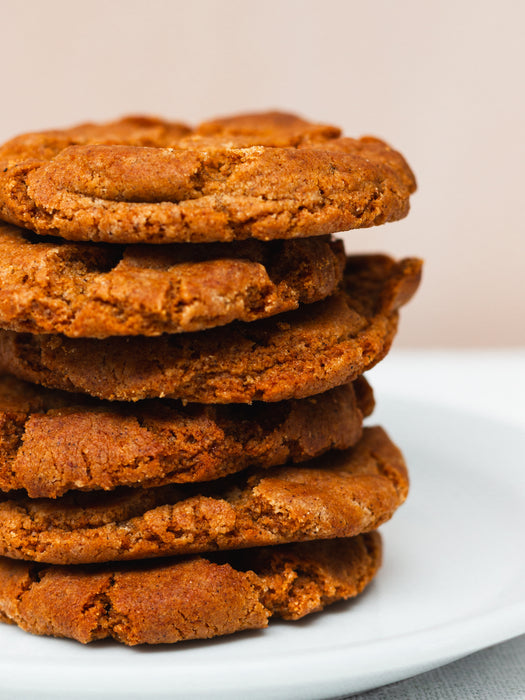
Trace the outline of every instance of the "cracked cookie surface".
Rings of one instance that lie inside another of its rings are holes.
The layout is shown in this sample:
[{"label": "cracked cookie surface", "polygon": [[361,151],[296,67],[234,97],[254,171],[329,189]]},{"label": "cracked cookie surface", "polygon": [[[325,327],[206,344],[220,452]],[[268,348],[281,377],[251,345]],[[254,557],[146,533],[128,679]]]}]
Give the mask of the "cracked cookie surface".
[{"label": "cracked cookie surface", "polygon": [[126,246],[67,242],[61,239],[45,239],[13,226],[0,223],[0,327],[21,332],[42,333],[61,333],[71,337],[105,337],[119,335],[154,335],[192,331],[224,325],[234,320],[251,321],[296,309],[301,303],[311,303],[332,295],[341,281],[345,262],[342,243],[325,237],[264,243],[256,240],[202,245]]},{"label": "cracked cookie surface", "polygon": [[31,498],[60,496],[70,489],[84,490],[111,489],[121,485],[150,487],[164,484],[211,480],[239,471],[249,466],[271,467],[289,462],[302,462],[333,448],[344,449],[356,443],[362,434],[362,418],[373,410],[374,403],[372,391],[364,378],[312,398],[271,404],[205,406],[197,404],[184,406],[170,399],[145,401],[132,404],[101,401],[80,395],[46,389],[5,376],[0,378],[0,490],[25,489]]},{"label": "cracked cookie surface", "polygon": [[129,401],[153,397],[169,397],[204,403],[249,403],[253,401],[274,401],[311,396],[353,380],[382,359],[388,351],[397,327],[398,309],[410,299],[420,282],[421,260],[406,259],[396,263],[385,255],[351,256],[347,259],[343,290],[326,299],[273,318],[246,323],[232,323],[225,329],[215,329],[153,338],[129,337],[105,339],[72,339],[61,336],[21,334],[11,331],[0,331],[0,371],[49,387],[85,393],[105,399]]},{"label": "cracked cookie surface", "polygon": [[21,135],[0,147],[0,216],[5,220],[41,234],[56,235],[69,239],[130,243],[196,242],[307,237],[380,224],[405,217],[409,207],[409,197],[416,187],[414,176],[403,157],[380,139],[369,137],[357,139],[343,137],[337,127],[313,124],[291,114],[274,112],[234,116],[203,123],[193,130],[180,124],[134,116],[106,125],[81,125],[75,128]]},{"label": "cracked cookie surface", "polygon": [[124,565],[111,564],[101,567],[56,567],[0,559],[0,621],[13,623],[34,634],[71,638],[85,643],[109,637],[128,645],[170,643],[189,639],[208,638],[248,629],[265,628],[271,615],[294,621],[322,609],[329,604],[358,595],[373,578],[381,563],[381,540],[378,533],[372,532],[348,539],[287,545],[228,553],[219,558],[194,558]]},{"label": "cracked cookie surface", "polygon": [[56,564],[77,564],[124,560],[253,547],[299,541],[348,537],[375,529],[389,519],[406,498],[408,490],[408,473],[401,453],[380,427],[365,428],[361,440],[347,451],[330,452],[308,462],[265,470],[251,469],[211,482],[144,489],[121,489],[103,493],[70,492],[58,500],[32,499],[14,493],[0,499],[0,555]]}]

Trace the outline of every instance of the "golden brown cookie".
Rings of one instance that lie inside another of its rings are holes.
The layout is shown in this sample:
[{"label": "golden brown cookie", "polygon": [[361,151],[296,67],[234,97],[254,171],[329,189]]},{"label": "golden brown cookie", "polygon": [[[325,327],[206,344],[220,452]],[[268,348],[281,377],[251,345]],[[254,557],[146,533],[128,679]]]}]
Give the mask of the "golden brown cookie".
[{"label": "golden brown cookie", "polygon": [[324,298],[333,293],[342,279],[345,259],[342,243],[325,237],[264,243],[257,241],[195,245],[135,246],[66,242],[62,239],[44,239],[22,229],[0,222],[0,328],[35,333],[62,333],[71,337],[105,337],[117,335],[155,335],[198,330],[226,324],[234,320],[251,321],[296,309],[300,303],[310,303]]},{"label": "golden brown cookie", "polygon": [[269,467],[289,462],[303,462],[332,448],[345,449],[356,443],[362,434],[362,417],[371,413],[374,404],[372,391],[364,378],[311,398],[270,404],[206,406],[195,404],[182,405],[169,399],[144,401],[133,404],[104,402],[80,395],[46,389],[5,376],[0,378],[0,490],[25,489],[30,497],[57,497],[72,489],[82,490],[111,489],[121,485],[150,487],[164,484],[211,480],[239,471],[249,466]]},{"label": "golden brown cookie", "polygon": [[108,125],[84,125],[71,129],[21,135],[0,147],[0,217],[41,234],[58,235],[68,239],[129,243],[198,242],[307,237],[380,224],[402,218],[408,213],[410,195],[416,188],[414,176],[403,157],[384,142],[371,137],[356,139],[343,137],[336,127],[312,124],[293,115],[273,112],[230,117],[202,124],[190,133],[183,125],[131,117]]},{"label": "golden brown cookie", "polygon": [[247,324],[233,323],[224,328],[155,338],[70,339],[62,336],[18,334],[11,331],[0,331],[0,372],[11,373],[23,379],[54,388],[77,391],[112,400],[134,400],[152,397],[170,397],[205,403],[244,403],[256,400],[273,401],[310,396],[353,380],[382,359],[388,351],[397,327],[398,308],[409,300],[417,288],[421,273],[421,260],[409,259],[396,262],[385,256],[349,256],[346,269],[344,290],[330,298],[275,317]]},{"label": "golden brown cookie", "polygon": [[121,489],[103,493],[70,492],[60,499],[30,499],[22,495],[9,495],[0,500],[0,555],[56,564],[77,564],[146,558],[268,545],[308,540],[347,537],[375,529],[391,517],[405,499],[408,491],[408,474],[402,455],[381,428],[365,428],[361,441],[347,451],[331,452],[298,466],[275,467],[271,471],[251,469],[211,482],[144,489]]},{"label": "golden brown cookie", "polygon": [[85,567],[45,566],[0,558],[0,620],[16,624],[33,634],[72,638],[84,643],[109,637],[128,645],[170,643],[189,639],[208,638],[243,630],[265,628],[270,616],[294,620],[322,609],[331,603],[357,596],[373,578],[381,563],[381,540],[378,533],[372,532],[348,539],[304,543],[226,553],[222,557],[170,559],[155,562]]}]

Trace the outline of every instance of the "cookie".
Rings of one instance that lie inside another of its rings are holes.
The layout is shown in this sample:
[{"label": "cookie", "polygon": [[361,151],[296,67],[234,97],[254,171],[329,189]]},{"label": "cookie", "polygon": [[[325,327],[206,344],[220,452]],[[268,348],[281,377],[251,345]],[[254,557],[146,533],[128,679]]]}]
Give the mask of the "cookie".
[{"label": "cookie", "polygon": [[250,469],[216,481],[145,489],[121,489],[100,493],[70,492],[58,500],[32,499],[15,493],[0,500],[0,555],[56,564],[76,564],[135,559],[251,547],[309,540],[348,537],[375,529],[391,517],[405,499],[408,491],[408,475],[402,455],[381,428],[365,428],[361,441],[347,451],[330,452],[303,464],[275,467],[271,471]]},{"label": "cookie", "polygon": [[135,400],[153,397],[170,397],[205,403],[248,403],[255,400],[274,401],[311,396],[355,379],[385,356],[396,332],[399,307],[409,300],[417,288],[421,273],[421,261],[408,258],[397,263],[385,256],[355,256],[347,259],[344,290],[327,299],[272,318],[248,323],[234,323],[223,328],[154,338],[130,337],[106,339],[72,339],[61,336],[20,334],[10,331],[0,331],[0,372],[15,374],[20,378],[54,388],[76,391],[111,400]]},{"label": "cookie", "polygon": [[369,584],[381,563],[381,540],[378,533],[372,532],[348,539],[304,543],[227,553],[222,557],[175,559],[129,565],[112,564],[95,567],[72,567],[46,566],[0,558],[0,620],[16,624],[33,634],[72,638],[84,643],[109,637],[128,645],[170,643],[190,639],[215,637],[243,630],[265,628],[271,615],[293,621],[322,609],[329,604],[356,596]]},{"label": "cookie", "polygon": [[200,330],[229,323],[234,320],[251,321],[296,309],[300,303],[310,303],[324,298],[333,293],[342,279],[345,260],[342,242],[331,241],[325,237],[264,243],[252,241],[198,245],[178,244],[163,246],[118,246],[106,244],[71,243],[58,239],[43,239],[18,228],[0,222],[0,328],[37,333],[61,333],[71,337],[105,337],[119,335],[155,335]]},{"label": "cookie", "polygon": [[291,114],[269,113],[237,116],[205,123],[190,133],[184,126],[156,121],[150,129],[146,120],[139,118],[135,134],[133,118],[107,125],[87,125],[65,130],[22,135],[0,147],[0,218],[41,234],[61,236],[68,239],[129,243],[199,242],[308,237],[375,225],[404,218],[409,208],[409,197],[416,187],[414,176],[403,157],[380,139],[369,137],[357,139],[343,137],[336,127],[312,124]]},{"label": "cookie", "polygon": [[270,467],[288,462],[302,462],[332,449],[345,449],[356,443],[362,434],[362,418],[373,410],[374,403],[372,391],[364,378],[311,398],[270,404],[207,406],[196,404],[184,406],[170,399],[145,401],[133,404],[104,402],[79,395],[45,389],[6,376],[0,378],[0,490],[25,489],[31,498],[60,496],[69,490],[109,490],[121,485],[151,487],[165,484],[212,480],[251,466]]}]

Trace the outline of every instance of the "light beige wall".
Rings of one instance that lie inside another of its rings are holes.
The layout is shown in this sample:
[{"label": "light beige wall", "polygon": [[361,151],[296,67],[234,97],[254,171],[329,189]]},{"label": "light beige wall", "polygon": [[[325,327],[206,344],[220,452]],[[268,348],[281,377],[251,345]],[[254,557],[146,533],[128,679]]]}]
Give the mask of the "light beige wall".
[{"label": "light beige wall", "polygon": [[522,216],[525,205],[525,129],[524,50],[525,2],[504,0],[497,3],[472,0],[346,2],[342,0],[227,0],[165,1],[90,0],[89,4],[65,0],[0,1],[2,48],[0,141],[25,130],[64,125],[88,119],[101,120],[129,112],[150,112],[191,121],[223,113],[276,107],[296,111],[310,118],[342,125],[351,136],[367,133],[381,135],[405,153],[416,172],[420,187],[409,218],[400,223],[344,235],[351,248],[420,255],[426,259],[425,281],[418,298],[405,312],[398,344],[417,346],[480,346],[525,345],[525,227]]}]

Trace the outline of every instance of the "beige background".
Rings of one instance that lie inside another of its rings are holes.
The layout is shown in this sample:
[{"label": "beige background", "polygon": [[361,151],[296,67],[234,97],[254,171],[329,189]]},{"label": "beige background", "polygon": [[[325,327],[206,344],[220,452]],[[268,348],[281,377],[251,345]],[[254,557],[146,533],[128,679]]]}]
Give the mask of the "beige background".
[{"label": "beige background", "polygon": [[525,3],[519,0],[423,2],[419,0],[361,2],[294,0],[198,0],[194,2],[92,0],[88,3],[62,0],[14,2],[0,0],[2,31],[2,108],[0,112],[0,141],[27,130],[67,125],[78,121],[109,119],[128,112],[149,112],[193,122],[211,116],[236,111],[280,108],[343,126],[349,135],[370,133],[384,137],[404,152],[417,174],[420,186],[409,219],[382,227],[344,234],[349,248],[423,256],[426,261],[424,284],[418,297],[404,313],[399,346],[525,346],[525,227],[522,216],[525,203],[525,52],[524,47]]}]

